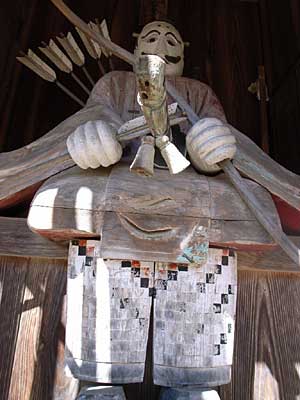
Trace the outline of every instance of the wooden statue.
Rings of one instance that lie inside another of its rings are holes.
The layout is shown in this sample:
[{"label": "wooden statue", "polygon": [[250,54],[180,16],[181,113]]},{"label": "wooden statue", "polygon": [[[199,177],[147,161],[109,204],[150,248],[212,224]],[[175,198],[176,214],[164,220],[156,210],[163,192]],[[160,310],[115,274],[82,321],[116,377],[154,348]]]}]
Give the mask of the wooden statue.
[{"label": "wooden statue", "polygon": [[[133,175],[126,160],[132,160],[140,143],[139,138],[130,142],[123,149],[116,136],[121,123],[140,113],[140,102],[150,128],[164,135],[166,130],[164,101],[168,100],[163,91],[157,89],[154,101],[143,97],[133,72],[118,72],[107,73],[96,85],[85,108],[86,118],[91,120],[79,126],[68,136],[67,143],[69,153],[74,161],[84,172],[75,168],[52,178],[43,185],[33,200],[28,220],[31,229],[53,239],[78,238],[71,241],[68,272],[68,308],[66,342],[67,351],[66,362],[70,371],[79,379],[111,384],[139,382],[143,380],[151,307],[154,306],[153,376],[155,384],[176,389],[167,389],[160,395],[166,399],[178,392],[175,396],[201,395],[218,396],[211,388],[229,382],[232,359],[236,297],[236,255],[233,249],[238,247],[263,248],[274,244],[253,218],[224,176],[207,177],[190,170],[172,176],[166,169],[155,169],[153,179]],[[220,170],[216,163],[224,159],[233,157],[236,150],[235,137],[227,126],[222,108],[213,92],[204,84],[181,76],[183,64],[183,41],[178,31],[169,24],[158,21],[146,26],[141,32],[136,55],[157,54],[166,61],[166,78],[172,81],[183,96],[191,100],[191,105],[198,113],[201,120],[190,129],[187,123],[180,124],[182,134],[187,133],[187,149],[197,170],[214,173]],[[271,220],[278,224],[278,217],[268,194],[253,183],[253,188],[265,205]],[[159,73],[154,66],[154,73],[147,78],[151,87]],[[99,236],[100,240],[88,240],[88,236]],[[96,107],[98,120],[94,121],[93,112]],[[123,162],[112,168],[122,157],[124,151]]]},{"label": "wooden statue", "polygon": [[[118,132],[124,123],[141,114],[140,104],[145,108],[147,102],[137,101],[138,87],[134,72],[115,71],[107,74],[97,82],[84,108],[38,141],[11,154],[0,155],[0,175],[7,188],[6,192],[0,190],[0,201],[3,206],[14,203],[43,180],[51,176],[35,194],[28,217],[28,224],[33,231],[54,240],[71,239],[68,263],[68,300],[66,346],[66,363],[69,370],[80,379],[110,384],[138,382],[143,380],[151,307],[154,307],[153,371],[154,383],[165,387],[160,399],[217,399],[218,395],[212,388],[229,382],[233,349],[236,296],[236,249],[259,250],[275,247],[275,243],[260,225],[223,174],[208,177],[190,168],[174,176],[165,168],[154,169],[152,178],[131,174],[129,167],[140,145],[140,139],[119,143]],[[228,159],[238,160],[237,165],[250,171],[244,155],[249,142],[250,152],[256,153],[255,145],[227,124],[221,105],[212,90],[203,83],[181,76],[183,68],[183,41],[178,31],[168,23],[157,21],[145,26],[139,36],[136,56],[158,55],[166,62],[166,85],[172,84],[200,119],[191,127],[186,121],[180,124],[180,132],[186,136],[186,146],[191,162],[196,170],[209,175],[219,173],[221,163]],[[286,187],[276,186],[276,173],[263,175],[264,184],[299,208],[300,191],[299,178],[277,165],[277,172],[286,178]],[[254,182],[250,182],[251,189],[264,205],[265,216],[272,226],[280,231],[280,222],[269,193]],[[111,389],[98,391],[94,398],[124,398],[119,387],[116,393]],[[275,163],[258,151],[258,157],[253,156],[253,166],[258,158],[266,164],[263,171],[272,170]],[[152,147],[153,141],[149,140],[141,145]],[[166,104],[172,103],[171,95],[166,95]]]}]

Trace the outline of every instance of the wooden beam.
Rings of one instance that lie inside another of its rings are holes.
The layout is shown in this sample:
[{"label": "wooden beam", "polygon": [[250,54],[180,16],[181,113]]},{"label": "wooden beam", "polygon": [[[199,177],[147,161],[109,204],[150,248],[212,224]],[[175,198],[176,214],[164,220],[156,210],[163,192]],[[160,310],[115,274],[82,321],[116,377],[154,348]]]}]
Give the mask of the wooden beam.
[{"label": "wooden beam", "polygon": [[[24,218],[10,218],[0,217],[0,256],[4,255],[22,257],[34,257],[55,259],[67,259],[68,249],[68,243],[64,242],[56,242],[48,240],[30,231]],[[257,252],[249,251],[238,251],[238,269],[243,270],[273,271],[282,272],[299,272],[299,268],[279,249],[274,250]],[[289,237],[296,245],[300,246],[300,237]]]},{"label": "wooden beam", "polygon": [[27,225],[26,219],[22,218],[12,218],[0,217],[0,255],[23,257],[37,257],[42,258],[65,259],[67,258],[68,250],[68,242],[60,242],[60,243],[48,240],[30,231]]},{"label": "wooden beam", "polygon": [[[279,248],[274,251],[258,252],[238,252],[238,266],[239,270],[254,270],[267,271],[290,272],[295,272],[299,273],[299,267]],[[294,244],[300,247],[300,237],[293,236],[289,236],[290,240],[294,241]]]}]

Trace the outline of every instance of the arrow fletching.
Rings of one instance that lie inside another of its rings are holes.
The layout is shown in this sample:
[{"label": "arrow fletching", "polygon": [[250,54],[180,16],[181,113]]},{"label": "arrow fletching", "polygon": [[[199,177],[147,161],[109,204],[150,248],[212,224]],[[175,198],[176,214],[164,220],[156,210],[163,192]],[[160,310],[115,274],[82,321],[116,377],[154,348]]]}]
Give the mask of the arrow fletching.
[{"label": "arrow fletching", "polygon": [[40,51],[44,53],[56,67],[62,71],[67,73],[71,73],[73,69],[72,63],[60,49],[52,39],[50,39],[48,47],[46,43],[42,43],[44,47],[39,47]]},{"label": "arrow fletching", "polygon": [[[78,28],[76,26],[76,29],[87,51],[92,58],[96,59],[100,59],[101,55],[101,48],[96,42],[91,39],[84,33]],[[90,28],[93,29],[90,24],[92,23],[89,23]]]},{"label": "arrow fletching", "polygon": [[[105,19],[101,22],[100,26],[101,32],[104,38],[110,41],[111,41],[111,40],[107,24],[106,20]],[[110,52],[106,51],[108,54],[108,56],[110,56],[113,54]]]},{"label": "arrow fletching", "polygon": [[[95,32],[102,35],[104,38],[111,41],[107,25],[105,18],[100,24],[98,20],[96,18],[96,23],[91,22],[89,23],[89,27]],[[109,57],[113,54],[103,47],[101,47],[101,49],[103,53],[106,57]]]},{"label": "arrow fletching", "polygon": [[57,78],[56,75],[55,71],[51,68],[30,49],[29,48],[27,55],[16,57],[19,62],[20,62],[31,70],[43,79],[50,82],[55,82]]},{"label": "arrow fletching", "polygon": [[67,35],[68,36],[57,37],[57,39],[68,55],[74,64],[75,64],[80,67],[82,67],[85,63],[85,59],[84,55],[79,47],[70,31]]}]

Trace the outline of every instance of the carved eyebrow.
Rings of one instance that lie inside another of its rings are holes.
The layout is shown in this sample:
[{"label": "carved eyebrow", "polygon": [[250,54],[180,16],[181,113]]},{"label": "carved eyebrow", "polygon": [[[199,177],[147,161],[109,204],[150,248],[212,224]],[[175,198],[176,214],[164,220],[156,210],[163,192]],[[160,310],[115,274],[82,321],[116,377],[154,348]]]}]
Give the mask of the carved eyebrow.
[{"label": "carved eyebrow", "polygon": [[177,38],[172,32],[167,32],[165,36],[169,35],[173,37],[180,45],[181,43],[182,42],[178,39]]},{"label": "carved eyebrow", "polygon": [[142,39],[143,39],[149,36],[150,34],[155,33],[159,34],[160,36],[160,32],[157,30],[151,30],[151,31],[147,33],[147,34],[142,37]]}]

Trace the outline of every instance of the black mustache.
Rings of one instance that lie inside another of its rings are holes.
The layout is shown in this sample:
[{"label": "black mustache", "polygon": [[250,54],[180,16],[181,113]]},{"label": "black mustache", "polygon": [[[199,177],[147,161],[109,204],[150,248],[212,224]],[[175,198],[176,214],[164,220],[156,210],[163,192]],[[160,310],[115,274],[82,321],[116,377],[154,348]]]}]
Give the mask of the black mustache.
[{"label": "black mustache", "polygon": [[[165,55],[163,58],[169,63],[171,63],[175,64],[181,61],[181,57],[179,56],[174,57],[174,56]],[[150,55],[152,54],[143,52],[140,54],[145,55]]]},{"label": "black mustache", "polygon": [[174,56],[165,55],[165,59],[169,62],[175,64],[179,62],[180,62],[181,58],[180,56],[172,57]]}]

